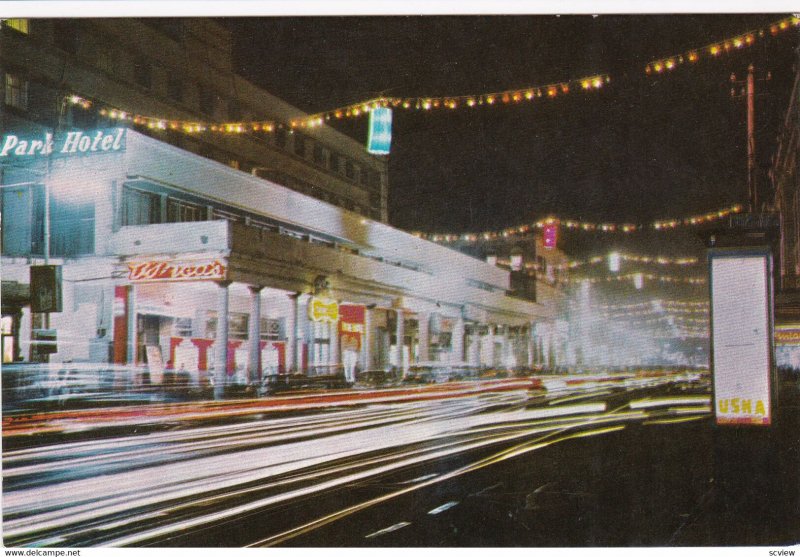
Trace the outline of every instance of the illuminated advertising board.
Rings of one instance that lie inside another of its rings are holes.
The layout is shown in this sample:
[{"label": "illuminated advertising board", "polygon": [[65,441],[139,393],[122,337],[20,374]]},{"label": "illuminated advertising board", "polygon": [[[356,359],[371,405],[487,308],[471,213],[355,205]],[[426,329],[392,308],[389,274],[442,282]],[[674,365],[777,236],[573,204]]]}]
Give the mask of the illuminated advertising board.
[{"label": "illuminated advertising board", "polygon": [[132,282],[176,281],[199,280],[225,280],[227,273],[227,267],[222,261],[215,260],[185,261],[156,261],[134,262],[128,263],[128,279]]},{"label": "illuminated advertising board", "polygon": [[717,425],[770,425],[773,419],[772,396],[772,367],[771,255],[767,252],[718,250],[712,250],[709,255],[711,279],[711,318],[712,367],[715,417]]},{"label": "illuminated advertising board", "polygon": [[313,297],[309,300],[308,309],[308,315],[310,320],[314,322],[319,322],[336,323],[339,319],[339,304],[334,300],[318,297]]},{"label": "illuminated advertising board", "polygon": [[544,225],[543,232],[543,245],[545,249],[555,249],[557,245],[558,225],[554,223],[548,223]]},{"label": "illuminated advertising board", "polygon": [[385,108],[375,108],[370,113],[368,140],[367,145],[367,149],[370,154],[388,155],[390,151],[392,123],[392,113],[391,109]]}]

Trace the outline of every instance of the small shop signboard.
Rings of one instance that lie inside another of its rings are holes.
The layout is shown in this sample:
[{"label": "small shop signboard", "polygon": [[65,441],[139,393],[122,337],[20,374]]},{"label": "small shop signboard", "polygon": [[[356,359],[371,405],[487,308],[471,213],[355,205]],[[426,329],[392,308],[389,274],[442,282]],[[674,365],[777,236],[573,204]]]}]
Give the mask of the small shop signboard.
[{"label": "small shop signboard", "polygon": [[227,273],[227,268],[223,261],[214,259],[212,260],[192,260],[186,261],[158,260],[128,263],[128,279],[132,282],[188,281],[197,280],[225,280]]},{"label": "small shop signboard", "polygon": [[308,309],[308,315],[310,320],[314,322],[319,322],[336,323],[339,319],[339,305],[335,300],[319,297],[313,297],[309,300]]},{"label": "small shop signboard", "polygon": [[712,354],[712,370],[714,390],[714,411],[717,425],[744,425],[767,426],[772,423],[772,389],[773,381],[771,289],[771,257],[768,252],[755,250],[720,250],[709,252],[711,280]]}]

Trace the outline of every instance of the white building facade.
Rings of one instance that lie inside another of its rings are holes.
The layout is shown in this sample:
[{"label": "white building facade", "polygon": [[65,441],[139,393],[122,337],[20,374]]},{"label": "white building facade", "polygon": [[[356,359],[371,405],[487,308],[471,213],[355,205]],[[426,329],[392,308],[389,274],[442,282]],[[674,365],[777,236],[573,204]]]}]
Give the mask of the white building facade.
[{"label": "white building facade", "polygon": [[[556,317],[555,300],[534,302],[510,297],[510,272],[384,224],[124,128],[68,132],[57,137],[4,135],[0,149],[3,228],[2,249],[3,315],[12,347],[4,351],[4,360],[29,361],[38,359],[37,330],[55,330],[57,351],[49,355],[50,362],[79,361],[143,365],[160,359],[167,370],[184,370],[197,384],[253,383],[266,375],[296,373],[309,375],[343,373],[351,383],[363,371],[392,368],[401,372],[421,363],[481,368],[531,366],[541,361],[550,339],[537,338],[537,331],[553,331]],[[49,264],[62,266],[62,312],[50,313],[47,328],[43,316],[30,311],[30,267],[44,263],[47,249]]]}]

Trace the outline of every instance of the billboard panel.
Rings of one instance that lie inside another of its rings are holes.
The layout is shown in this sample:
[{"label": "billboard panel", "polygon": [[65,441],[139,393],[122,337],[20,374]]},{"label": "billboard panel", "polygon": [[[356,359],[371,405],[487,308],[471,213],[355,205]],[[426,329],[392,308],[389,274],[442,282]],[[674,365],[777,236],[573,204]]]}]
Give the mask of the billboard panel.
[{"label": "billboard panel", "polygon": [[392,119],[392,111],[388,108],[375,108],[370,113],[367,150],[371,154],[384,155],[388,155],[390,151],[391,141]]},{"label": "billboard panel", "polygon": [[768,254],[716,253],[710,253],[711,286],[712,334],[715,423],[722,425],[769,425],[772,420],[771,377],[772,369],[771,346],[772,333],[771,313],[770,262]]}]

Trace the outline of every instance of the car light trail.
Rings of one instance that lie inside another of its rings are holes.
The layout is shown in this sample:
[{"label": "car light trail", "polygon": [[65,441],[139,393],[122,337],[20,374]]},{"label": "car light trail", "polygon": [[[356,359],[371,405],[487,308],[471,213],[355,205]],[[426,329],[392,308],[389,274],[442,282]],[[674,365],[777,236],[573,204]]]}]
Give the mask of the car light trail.
[{"label": "car light trail", "polygon": [[[270,535],[256,545],[273,545],[374,504],[552,445],[561,441],[620,431],[627,423],[670,420],[682,411],[708,414],[707,406],[697,404],[708,397],[681,397],[678,409],[654,405],[635,410],[626,403],[609,410],[606,402],[575,404],[574,390],[547,396],[561,404],[530,406],[526,380],[524,389],[483,392],[470,385],[471,395],[462,397],[462,386],[455,389],[459,396],[449,398],[427,397],[391,402],[361,396],[347,407],[307,402],[303,409],[318,408],[323,411],[296,416],[273,413],[271,419],[193,427],[7,451],[4,455],[4,532],[6,544],[36,545],[69,544],[120,546],[151,543],[192,530],[225,523],[256,512],[321,495],[433,463],[495,452],[459,468],[387,483],[396,488],[384,496],[359,503],[312,522]],[[161,423],[174,424],[174,416],[160,408]],[[595,390],[594,385],[575,386],[571,389]]]},{"label": "car light trail", "polygon": [[632,401],[629,404],[630,408],[635,409],[654,408],[652,407],[675,405],[683,405],[710,404],[710,398],[706,396],[685,396],[683,397],[668,397],[649,399],[643,399]]},{"label": "car light trail", "polygon": [[458,505],[459,503],[455,501],[451,501],[429,511],[427,514],[432,515],[436,515],[446,511]]}]

